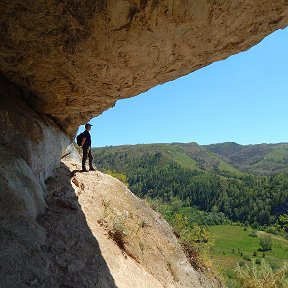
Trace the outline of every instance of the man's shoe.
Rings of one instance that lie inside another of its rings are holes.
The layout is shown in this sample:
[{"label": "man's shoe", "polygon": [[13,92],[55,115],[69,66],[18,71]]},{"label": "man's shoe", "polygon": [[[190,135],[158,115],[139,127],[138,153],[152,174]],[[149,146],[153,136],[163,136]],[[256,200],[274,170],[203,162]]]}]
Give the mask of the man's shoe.
[{"label": "man's shoe", "polygon": [[97,170],[92,167],[90,167],[89,171],[95,171]]},{"label": "man's shoe", "polygon": [[85,167],[84,169],[83,167],[82,172],[88,172],[88,171]]}]

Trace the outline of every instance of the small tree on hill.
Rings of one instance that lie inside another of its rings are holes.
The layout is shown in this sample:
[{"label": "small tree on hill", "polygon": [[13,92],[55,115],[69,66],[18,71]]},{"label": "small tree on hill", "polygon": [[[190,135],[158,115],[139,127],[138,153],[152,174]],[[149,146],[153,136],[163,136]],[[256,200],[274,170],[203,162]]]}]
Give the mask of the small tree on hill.
[{"label": "small tree on hill", "polygon": [[276,227],[281,231],[288,233],[288,214],[282,214],[284,215],[280,215],[277,222]]},{"label": "small tree on hill", "polygon": [[260,248],[261,246],[260,250],[264,252],[267,251],[272,250],[272,240],[271,236],[266,236],[260,239]]}]

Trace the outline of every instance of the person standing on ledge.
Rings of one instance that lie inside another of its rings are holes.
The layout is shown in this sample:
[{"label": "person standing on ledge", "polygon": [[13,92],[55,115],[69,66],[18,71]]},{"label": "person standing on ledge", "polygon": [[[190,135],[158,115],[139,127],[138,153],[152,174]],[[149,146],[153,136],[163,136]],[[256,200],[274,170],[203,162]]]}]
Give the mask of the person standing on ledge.
[{"label": "person standing on ledge", "polygon": [[89,159],[89,170],[91,171],[95,171],[94,167],[93,169],[93,164],[92,162],[93,158],[91,150],[91,136],[89,132],[91,129],[92,125],[88,123],[85,126],[85,130],[82,135],[82,139],[81,146],[83,151],[82,166],[82,171],[84,172],[88,172],[88,170],[86,168],[86,161],[88,157]]}]

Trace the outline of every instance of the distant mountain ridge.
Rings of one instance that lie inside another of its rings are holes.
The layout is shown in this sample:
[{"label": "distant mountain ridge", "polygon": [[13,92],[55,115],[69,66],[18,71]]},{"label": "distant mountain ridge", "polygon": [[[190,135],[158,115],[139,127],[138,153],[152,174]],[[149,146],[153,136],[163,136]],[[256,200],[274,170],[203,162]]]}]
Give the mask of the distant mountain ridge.
[{"label": "distant mountain ridge", "polygon": [[194,207],[199,210],[211,213],[213,219],[217,218],[221,222],[221,212],[231,220],[256,226],[261,225],[269,225],[274,223],[279,215],[287,213],[288,205],[288,144],[284,143],[279,144],[241,145],[234,143],[225,143],[202,146],[195,143],[172,143],[170,144],[148,144],[113,146],[93,149],[94,160],[98,170],[108,173],[113,173],[127,183],[133,193],[142,198],[160,199],[164,203],[172,203],[177,198],[180,202],[179,206]]},{"label": "distant mountain ridge", "polygon": [[175,143],[143,144],[114,146],[99,148],[94,148],[93,152],[95,156],[96,165],[104,168],[111,167],[113,170],[122,171],[130,168],[132,162],[133,164],[136,160],[141,162],[141,159],[146,161],[150,158],[156,158],[160,161],[154,161],[158,167],[164,167],[173,164],[179,165],[181,168],[209,172],[215,172],[224,174],[231,173],[242,174],[242,172],[226,161],[222,159],[222,157],[212,152],[200,145],[194,142],[192,143]]},{"label": "distant mountain ridge", "polygon": [[267,175],[276,174],[283,171],[287,171],[288,167],[288,143],[266,144],[245,145],[241,145],[234,142],[228,142],[222,143],[207,145],[203,146],[210,151],[218,155],[225,161],[231,164],[236,168],[242,171],[260,175]]},{"label": "distant mountain ridge", "polygon": [[[149,155],[158,155],[161,159],[158,165],[165,165],[171,163],[175,163],[179,165],[183,168],[188,168],[194,170],[203,170],[207,172],[212,172],[217,174],[234,173],[238,174],[249,173],[257,175],[265,175],[267,176],[288,171],[288,143],[268,144],[243,145],[233,142],[229,142],[206,145],[200,145],[194,142],[189,143],[171,143],[145,144],[112,146],[93,149],[96,154],[102,153],[98,165],[112,157],[116,159],[114,162],[116,166],[119,165],[118,170],[122,171],[121,165],[129,165],[129,158],[140,158]],[[106,157],[102,156],[103,152]]]}]

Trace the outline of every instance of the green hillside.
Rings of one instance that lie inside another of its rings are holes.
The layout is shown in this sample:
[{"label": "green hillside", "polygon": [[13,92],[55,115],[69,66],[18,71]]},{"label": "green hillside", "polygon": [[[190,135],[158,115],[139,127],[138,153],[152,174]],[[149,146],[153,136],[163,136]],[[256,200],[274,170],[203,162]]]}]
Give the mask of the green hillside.
[{"label": "green hillside", "polygon": [[[229,173],[235,173],[239,175],[250,173],[257,175],[273,175],[282,172],[288,172],[288,143],[270,144],[242,145],[232,142],[221,143],[201,146],[194,142],[192,143],[151,144],[141,145],[128,145],[99,148],[94,148],[95,155],[104,153],[112,155],[117,158],[116,164],[119,164],[120,157],[124,162],[120,165],[125,165],[125,161],[130,162],[131,159],[139,158],[149,155],[158,154],[161,159],[160,165],[165,165],[173,163],[178,164],[180,167],[195,170],[200,170],[215,173],[219,175]],[[99,157],[104,161],[103,157]]]},{"label": "green hillside", "polygon": [[[261,259],[265,258],[268,264],[274,269],[282,266],[288,256],[288,242],[284,237],[288,238],[288,220],[279,228],[279,217],[288,213],[288,187],[287,158],[287,144],[267,145],[255,145],[243,146],[236,143],[227,143],[205,146],[201,146],[196,143],[174,143],[168,144],[128,145],[113,147],[93,148],[94,161],[98,169],[111,174],[127,184],[132,192],[148,201],[152,208],[160,212],[167,221],[171,224],[180,240],[193,252],[196,268],[203,260],[205,265],[209,266],[210,260],[205,264],[205,256],[208,250],[216,268],[222,273],[228,287],[239,288],[243,286],[235,280],[234,270],[236,263],[249,264],[253,259],[258,261],[258,268],[262,265]],[[274,233],[273,237],[273,249],[265,252],[258,251],[260,238],[266,235],[265,231]],[[252,230],[259,229],[256,237],[249,236]],[[248,167],[253,170],[254,174],[250,173]],[[258,174],[267,174],[271,176],[264,176]]]},{"label": "green hillside", "polygon": [[[226,281],[227,287],[241,287],[235,280],[234,269],[237,263],[242,266],[248,264],[248,265],[254,260],[257,264],[264,259],[274,270],[278,269],[288,262],[288,241],[284,238],[269,234],[265,232],[252,230],[251,228],[245,228],[240,226],[224,225],[216,225],[208,227],[208,229],[214,239],[214,244],[210,251],[211,258],[214,264],[222,273]],[[264,237],[271,237],[272,241],[272,250],[264,252],[260,251],[260,239]],[[254,234],[254,237],[249,236]]]},{"label": "green hillside", "polygon": [[280,266],[287,262],[288,256],[288,240],[277,236],[272,236],[272,250],[264,252],[259,251],[260,249],[260,239],[270,234],[260,231],[255,232],[256,237],[251,237],[252,228],[245,228],[240,226],[224,225],[215,225],[208,228],[208,229],[214,237],[215,244],[211,250],[211,255],[219,261],[226,271],[230,271],[238,262],[249,262],[253,259],[259,259],[263,258],[273,266]]},{"label": "green hillside", "polygon": [[[173,163],[177,164],[182,168],[186,168],[188,169],[209,172],[217,172],[217,174],[225,173],[236,173],[240,175],[243,173],[228,163],[221,159],[221,156],[217,155],[201,146],[196,143],[183,144],[181,143],[173,143],[171,144],[147,144],[115,146],[100,148],[94,148],[93,151],[98,165],[105,167],[113,162],[112,168],[121,171],[124,167],[132,165],[137,160],[147,157],[157,156],[160,160],[156,165],[163,167]],[[113,157],[114,161],[110,161]]]},{"label": "green hillside", "polygon": [[204,147],[195,143],[173,143],[169,146],[181,147],[183,152],[184,153],[197,162],[199,168],[207,171],[218,172],[223,171],[242,174],[241,172],[226,161],[223,160],[222,157],[210,151]]},{"label": "green hillside", "polygon": [[235,167],[240,170],[244,172],[252,173],[260,175],[270,175],[285,171],[288,171],[288,143],[272,144],[268,144],[246,145],[246,146],[231,142],[215,144],[203,146],[208,150],[220,156],[223,160],[228,162]]},{"label": "green hillside", "polygon": [[[287,174],[277,174],[272,177],[257,176],[241,172],[212,152],[195,143],[182,144],[177,142],[170,144],[130,145],[113,147],[97,148],[93,150],[95,164],[99,169],[104,171],[108,170],[124,174],[131,189],[136,195],[146,198],[161,199],[168,203],[177,197],[186,205],[208,212],[222,212],[231,220],[249,224],[256,227],[275,223],[279,215],[286,213],[288,206],[288,179]],[[286,152],[284,148],[274,150],[265,156],[274,155],[272,159],[281,158],[281,153]],[[238,145],[234,145],[230,152],[234,154]]]},{"label": "green hillside", "polygon": [[[288,171],[288,143],[272,144],[242,145],[232,142],[221,143],[201,146],[196,143],[184,143],[133,145],[128,145],[98,148],[94,148],[94,153],[100,153],[113,154],[117,159],[117,163],[120,161],[119,157],[130,162],[130,159],[158,153],[161,157],[161,161],[160,165],[166,165],[173,162],[184,168],[195,170],[202,170],[209,172],[220,174],[232,172],[239,175],[245,173],[252,173],[256,175],[271,175]],[[125,165],[124,161],[122,164]]]}]

